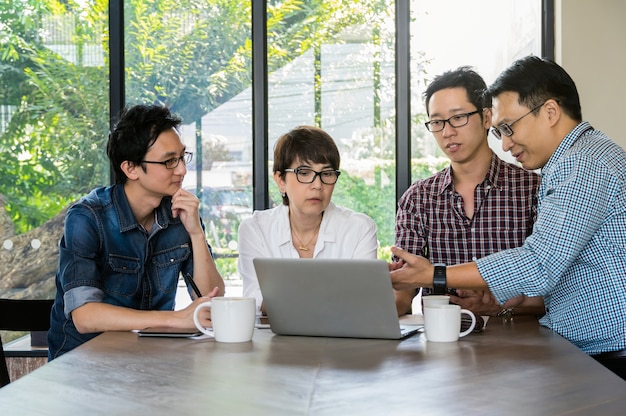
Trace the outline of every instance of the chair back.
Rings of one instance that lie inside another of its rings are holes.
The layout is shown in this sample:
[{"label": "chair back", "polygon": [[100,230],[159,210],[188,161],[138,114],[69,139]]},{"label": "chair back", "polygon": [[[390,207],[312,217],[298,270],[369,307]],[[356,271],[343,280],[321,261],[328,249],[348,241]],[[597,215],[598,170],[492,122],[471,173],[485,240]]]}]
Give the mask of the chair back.
[{"label": "chair back", "polygon": [[50,313],[54,300],[28,299],[0,299],[0,330],[19,331],[47,331],[50,326]]},{"label": "chair back", "polygon": [[[0,330],[13,331],[47,331],[50,326],[50,314],[54,300],[50,300],[0,299]],[[10,381],[1,338],[0,339],[0,387],[7,385]]]}]

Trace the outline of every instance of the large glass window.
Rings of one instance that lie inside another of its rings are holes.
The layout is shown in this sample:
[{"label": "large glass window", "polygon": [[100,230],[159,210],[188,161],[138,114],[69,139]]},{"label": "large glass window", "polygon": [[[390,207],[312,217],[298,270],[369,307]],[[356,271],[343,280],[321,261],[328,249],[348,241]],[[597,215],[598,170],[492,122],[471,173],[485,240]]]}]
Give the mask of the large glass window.
[{"label": "large glass window", "polygon": [[68,205],[96,186],[109,184],[109,170],[105,149],[109,126],[107,16],[107,0],[75,2],[17,0],[0,3],[0,243],[0,298],[53,298],[55,291],[54,280],[58,258],[58,242],[62,232],[64,215]]},{"label": "large glass window", "polygon": [[201,201],[201,215],[205,223],[208,238],[213,248],[218,268],[226,279],[236,279],[237,230],[239,221],[252,213],[251,110],[250,97],[251,71],[251,5],[249,0],[240,0],[213,2],[188,0],[162,0],[151,2],[133,0],[125,2],[125,67],[126,103],[130,105],[140,103],[156,103],[166,105],[183,119],[182,137],[187,149],[195,154],[182,186],[198,195]]},{"label": "large glass window", "polygon": [[[322,128],[333,137],[340,151],[342,172],[333,195],[335,203],[369,215],[377,222],[381,245],[388,247],[393,243],[393,230],[395,199],[395,135],[394,123],[395,107],[394,40],[395,16],[393,2],[382,0],[355,2],[312,2],[318,7],[309,7],[278,20],[268,17],[268,24],[283,28],[281,33],[268,26],[269,37],[268,65],[270,69],[268,83],[269,155],[273,159],[273,146],[280,135],[299,125],[312,125]],[[270,180],[271,198],[274,205],[282,203],[275,182]],[[288,53],[277,53],[282,50]]]},{"label": "large glass window", "polygon": [[[514,60],[530,54],[541,55],[541,1],[510,1],[488,0],[465,1],[445,0],[411,0],[410,45],[411,49],[412,169],[412,180],[422,177],[426,171],[425,167],[435,163],[438,167],[447,163],[433,137],[425,128],[426,112],[424,107],[423,94],[427,84],[437,75],[460,66],[471,66],[483,77],[488,85]],[[515,163],[514,159],[502,151],[501,142],[489,135],[491,148],[503,159]]]},{"label": "large glass window", "polygon": [[0,250],[0,297],[52,297],[54,290],[53,280],[56,269],[57,248],[65,207],[92,188],[109,182],[109,170],[105,150],[109,121],[108,110],[107,1],[101,0],[82,6],[72,2],[63,5],[57,1],[24,1],[3,2],[0,6],[0,191],[0,224],[2,246]]},{"label": "large glass window", "polygon": [[[475,67],[488,83],[515,58],[529,54],[540,54],[541,1],[476,0],[468,3],[450,0],[409,0],[410,15],[395,16],[396,3],[386,0],[267,1],[267,96],[262,98],[267,109],[267,132],[253,131],[253,86],[264,81],[252,77],[252,56],[264,39],[252,38],[252,0],[127,0],[123,2],[123,60],[123,82],[109,69],[109,4],[119,4],[105,0],[13,0],[0,4],[0,258],[0,297],[52,298],[64,213],[71,203],[95,187],[111,182],[105,148],[109,130],[109,85],[124,85],[125,104],[162,103],[184,118],[183,139],[195,156],[183,185],[201,197],[203,219],[222,275],[236,282],[237,228],[240,220],[252,213],[253,177],[254,145],[263,140],[271,161],[275,139],[297,125],[312,124],[327,130],[336,140],[342,155],[342,174],[333,196],[336,203],[370,215],[378,225],[381,258],[388,258],[388,247],[393,244],[398,160],[407,156],[396,151],[396,140],[411,143],[411,180],[430,175],[447,164],[431,135],[422,127],[425,117],[422,95],[425,85],[436,75],[464,64]],[[410,39],[410,137],[396,137],[397,121],[396,36]],[[279,193],[270,177],[270,204],[280,203]],[[397,22],[409,18],[409,33],[399,33]],[[115,7],[110,12],[119,18]]]}]

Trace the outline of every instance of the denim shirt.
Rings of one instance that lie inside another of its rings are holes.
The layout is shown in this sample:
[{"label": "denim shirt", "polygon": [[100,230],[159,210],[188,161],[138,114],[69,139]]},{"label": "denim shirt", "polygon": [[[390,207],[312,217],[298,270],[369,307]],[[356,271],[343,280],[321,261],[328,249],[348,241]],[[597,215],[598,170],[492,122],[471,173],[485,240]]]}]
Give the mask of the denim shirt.
[{"label": "denim shirt", "polygon": [[155,212],[155,222],[150,233],[137,223],[130,207],[122,184],[95,189],[70,208],[66,216],[64,234],[59,243],[59,265],[56,277],[56,296],[51,315],[51,327],[48,334],[49,361],[98,335],[98,333],[80,334],[72,321],[71,311],[89,302],[102,302],[113,305],[143,310],[174,310],[176,291],[180,272],[193,274],[193,258],[190,238],[179,218],[173,218],[171,212],[171,197],[165,197]]}]

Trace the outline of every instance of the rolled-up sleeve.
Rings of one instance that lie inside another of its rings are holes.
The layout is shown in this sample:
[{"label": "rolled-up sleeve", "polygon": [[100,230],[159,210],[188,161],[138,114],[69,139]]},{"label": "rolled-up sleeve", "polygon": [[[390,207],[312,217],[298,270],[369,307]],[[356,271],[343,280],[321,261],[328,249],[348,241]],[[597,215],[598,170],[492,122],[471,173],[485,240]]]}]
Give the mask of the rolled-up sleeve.
[{"label": "rolled-up sleeve", "polygon": [[80,205],[76,205],[70,209],[67,215],[64,235],[59,245],[59,281],[64,291],[64,312],[67,318],[73,310],[89,302],[101,302],[103,298],[103,293],[99,276],[98,254],[100,245],[100,240],[95,223],[95,219],[90,210]]}]

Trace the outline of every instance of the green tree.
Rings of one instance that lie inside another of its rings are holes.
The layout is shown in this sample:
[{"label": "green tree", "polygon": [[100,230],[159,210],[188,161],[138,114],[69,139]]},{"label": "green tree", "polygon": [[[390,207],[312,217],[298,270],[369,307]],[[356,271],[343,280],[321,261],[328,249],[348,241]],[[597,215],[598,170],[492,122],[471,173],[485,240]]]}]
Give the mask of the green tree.
[{"label": "green tree", "polygon": [[[372,176],[368,183],[361,177],[354,176],[343,172],[336,186],[333,197],[336,204],[346,206],[358,212],[363,212],[372,218],[376,222],[380,247],[388,247],[394,244],[395,238],[395,202],[396,198],[395,191],[395,163],[388,161],[382,161],[374,167]],[[415,180],[428,177],[447,166],[449,162],[445,157],[436,159],[413,159],[411,166],[412,176]]]},{"label": "green tree", "polygon": [[[0,104],[13,109],[10,121],[1,132],[0,149],[0,192],[6,195],[7,209],[17,226],[17,232],[29,230],[50,218],[75,198],[97,183],[105,183],[108,178],[108,165],[102,148],[108,130],[107,103],[107,72],[101,67],[87,67],[76,62],[85,43],[103,38],[107,1],[96,0],[87,8],[82,8],[71,2],[66,5],[53,1],[22,0],[10,2],[0,7],[0,13],[4,27],[1,36],[2,64],[0,78],[7,87]],[[66,11],[83,13],[82,18],[72,20],[75,36],[71,39],[50,39],[68,20],[63,18]],[[54,41],[56,46],[65,41],[72,45],[74,62],[51,48]],[[48,31],[41,30],[44,25]]]},{"label": "green tree", "polygon": [[[94,186],[108,183],[109,169],[105,153],[105,144],[109,129],[108,98],[108,2],[104,0],[15,0],[0,4],[0,85],[6,86],[0,94],[0,108],[11,108],[11,120],[0,132],[0,192],[6,195],[7,207],[20,233],[37,226]],[[125,3],[125,14],[127,18],[125,66],[128,103],[149,102],[165,104],[190,124],[250,86],[251,39],[250,1],[222,0],[131,0]],[[286,0],[268,2],[268,65],[274,70],[353,25],[366,25],[379,19],[381,10],[388,11],[391,6],[382,0],[357,1],[333,0]],[[100,61],[94,64],[87,61],[88,50],[99,51]]]}]

